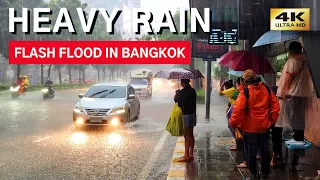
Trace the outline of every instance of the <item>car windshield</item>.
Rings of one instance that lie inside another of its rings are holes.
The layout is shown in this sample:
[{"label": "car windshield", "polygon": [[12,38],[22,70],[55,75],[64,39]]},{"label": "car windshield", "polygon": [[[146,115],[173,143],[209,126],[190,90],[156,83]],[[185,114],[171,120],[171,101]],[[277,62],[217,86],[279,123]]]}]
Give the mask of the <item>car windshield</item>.
[{"label": "car windshield", "polygon": [[146,79],[131,79],[129,83],[129,84],[134,85],[148,85],[148,83]]},{"label": "car windshield", "polygon": [[121,86],[94,86],[90,88],[86,94],[85,97],[94,98],[125,98],[126,94],[126,88]]}]

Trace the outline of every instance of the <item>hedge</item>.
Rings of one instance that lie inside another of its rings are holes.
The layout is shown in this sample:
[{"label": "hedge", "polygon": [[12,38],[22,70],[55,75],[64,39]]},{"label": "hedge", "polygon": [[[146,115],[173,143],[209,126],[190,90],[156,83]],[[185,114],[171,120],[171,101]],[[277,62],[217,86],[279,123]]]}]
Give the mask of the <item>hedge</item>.
[{"label": "hedge", "polygon": [[[55,90],[63,90],[72,89],[83,88],[87,88],[93,85],[94,84],[62,84],[62,85],[60,84],[56,84],[53,86]],[[28,91],[37,91],[42,89],[44,87],[41,85],[33,85],[28,88]],[[4,91],[9,90],[11,86],[9,85],[0,85],[0,91]]]},{"label": "hedge", "polygon": [[202,89],[200,89],[196,91],[197,97],[197,103],[201,104],[205,104],[205,91]]}]

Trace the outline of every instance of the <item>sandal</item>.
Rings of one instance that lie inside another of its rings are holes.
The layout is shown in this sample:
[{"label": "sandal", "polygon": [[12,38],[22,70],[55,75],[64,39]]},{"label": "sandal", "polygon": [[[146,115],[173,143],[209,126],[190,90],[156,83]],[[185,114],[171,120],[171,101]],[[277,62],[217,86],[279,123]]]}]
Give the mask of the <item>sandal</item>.
[{"label": "sandal", "polygon": [[274,163],[270,163],[270,167],[275,168],[279,167],[278,166],[275,162]]},{"label": "sandal", "polygon": [[242,164],[237,165],[237,168],[247,168],[247,165],[244,163],[240,163]]},{"label": "sandal", "polygon": [[178,158],[180,159],[176,161],[178,162],[188,162],[192,159],[190,157],[186,157],[182,156],[184,157]]},{"label": "sandal", "polygon": [[230,150],[234,151],[237,150],[237,146],[233,145],[230,147]]}]

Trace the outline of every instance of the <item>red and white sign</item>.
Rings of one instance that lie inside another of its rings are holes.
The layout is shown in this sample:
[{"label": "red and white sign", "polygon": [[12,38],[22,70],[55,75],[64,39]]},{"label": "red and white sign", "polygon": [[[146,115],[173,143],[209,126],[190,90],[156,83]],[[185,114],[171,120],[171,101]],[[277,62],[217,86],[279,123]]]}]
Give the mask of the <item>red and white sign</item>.
[{"label": "red and white sign", "polygon": [[9,41],[9,63],[12,64],[189,64],[191,59],[190,48],[190,41]]}]

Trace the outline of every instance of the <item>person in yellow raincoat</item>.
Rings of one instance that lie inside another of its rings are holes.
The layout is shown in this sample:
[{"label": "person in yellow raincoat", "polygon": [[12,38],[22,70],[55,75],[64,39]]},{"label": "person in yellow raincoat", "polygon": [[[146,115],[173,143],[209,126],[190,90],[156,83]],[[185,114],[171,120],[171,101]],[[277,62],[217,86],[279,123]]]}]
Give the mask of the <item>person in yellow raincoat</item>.
[{"label": "person in yellow raincoat", "polygon": [[26,75],[22,77],[24,81],[25,86],[24,87],[24,91],[26,91],[29,86],[29,82],[27,76]]}]

